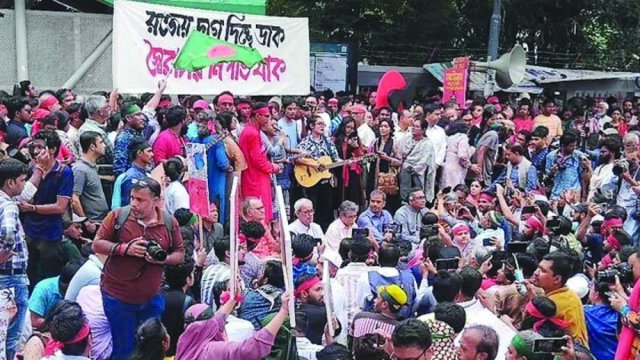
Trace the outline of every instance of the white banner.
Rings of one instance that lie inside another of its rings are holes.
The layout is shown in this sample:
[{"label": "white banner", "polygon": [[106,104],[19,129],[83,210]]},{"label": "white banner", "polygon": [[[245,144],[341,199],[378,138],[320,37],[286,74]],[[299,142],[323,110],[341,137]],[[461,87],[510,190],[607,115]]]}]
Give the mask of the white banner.
[{"label": "white banner", "polygon": [[[113,75],[114,87],[122,93],[139,93],[156,91],[158,80],[168,77],[166,94],[218,94],[226,89],[236,95],[304,95],[310,91],[309,57],[309,34],[307,18],[272,17],[209,11],[183,8],[121,0],[116,0],[114,4],[113,29]],[[216,64],[195,72],[176,70],[172,66],[188,36],[195,29],[210,36],[239,45],[251,47],[259,51],[265,62],[250,69],[238,62]]]}]

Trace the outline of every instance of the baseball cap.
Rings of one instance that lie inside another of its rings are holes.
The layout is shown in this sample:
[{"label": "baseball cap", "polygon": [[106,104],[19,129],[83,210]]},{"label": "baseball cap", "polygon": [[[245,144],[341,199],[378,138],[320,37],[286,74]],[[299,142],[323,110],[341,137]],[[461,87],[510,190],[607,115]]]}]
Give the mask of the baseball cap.
[{"label": "baseball cap", "polygon": [[73,213],[72,218],[72,222],[75,223],[82,223],[87,220],[87,217],[80,216],[75,213]]},{"label": "baseball cap", "polygon": [[197,100],[193,105],[193,109],[209,109],[209,107],[208,103],[204,100]]},{"label": "baseball cap", "polygon": [[386,285],[380,286],[376,289],[380,298],[389,303],[390,306],[397,310],[407,303],[408,298],[406,292],[399,286],[395,284]]}]

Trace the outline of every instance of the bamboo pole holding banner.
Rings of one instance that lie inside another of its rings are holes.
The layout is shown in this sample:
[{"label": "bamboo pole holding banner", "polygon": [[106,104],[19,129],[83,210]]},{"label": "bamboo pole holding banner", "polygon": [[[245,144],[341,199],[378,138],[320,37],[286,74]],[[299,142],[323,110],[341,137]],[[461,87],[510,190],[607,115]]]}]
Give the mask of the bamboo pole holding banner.
[{"label": "bamboo pole holding banner", "polygon": [[229,284],[230,288],[231,299],[235,299],[238,280],[238,247],[239,243],[238,238],[238,219],[239,215],[238,210],[238,176],[234,176],[232,179],[232,186],[231,186],[229,207],[230,211],[230,257],[231,275]]},{"label": "bamboo pole holding banner", "polygon": [[333,311],[332,294],[331,279],[329,270],[330,266],[330,262],[324,258],[323,263],[323,269],[322,280],[324,284],[324,302],[326,310],[327,320],[327,324],[330,336],[333,337],[335,336],[335,330],[333,326]]},{"label": "bamboo pole holding banner", "polygon": [[[286,211],[283,194],[281,186],[275,185],[274,181],[281,230],[280,235],[280,239],[283,271],[286,291],[293,295],[295,291],[293,280],[292,249],[290,231],[289,233]],[[295,300],[291,299],[289,303],[289,320],[291,328],[295,328]],[[265,206],[269,206],[267,203]]]}]

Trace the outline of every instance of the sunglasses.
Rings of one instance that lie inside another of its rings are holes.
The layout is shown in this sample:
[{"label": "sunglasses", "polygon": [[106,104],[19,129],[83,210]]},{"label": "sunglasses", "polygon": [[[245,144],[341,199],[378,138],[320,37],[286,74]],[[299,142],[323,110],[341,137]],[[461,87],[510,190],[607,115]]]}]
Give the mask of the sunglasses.
[{"label": "sunglasses", "polygon": [[150,190],[157,198],[161,195],[161,191],[160,187],[156,184],[139,179],[132,179],[132,186],[138,189],[146,188]]}]

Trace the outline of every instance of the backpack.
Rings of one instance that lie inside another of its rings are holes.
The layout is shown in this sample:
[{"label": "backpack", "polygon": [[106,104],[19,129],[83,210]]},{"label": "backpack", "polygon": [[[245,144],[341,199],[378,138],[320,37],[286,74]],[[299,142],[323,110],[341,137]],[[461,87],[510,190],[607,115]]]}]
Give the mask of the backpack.
[{"label": "backpack", "polygon": [[408,302],[399,310],[398,314],[404,319],[411,318],[413,314],[413,306],[415,302],[416,294],[416,290],[414,286],[414,278],[410,271],[406,270],[399,271],[399,276],[393,276],[389,277],[381,275],[378,271],[370,271],[368,274],[369,283],[371,291],[371,296],[368,295],[365,306],[364,311],[373,312],[374,308],[374,301],[377,296],[377,290],[379,286],[395,284],[401,287],[407,294]]},{"label": "backpack", "polygon": [[[130,214],[131,208],[130,206],[126,206],[121,208],[117,212],[117,217],[116,222],[114,228],[116,232],[116,239],[120,239],[121,231],[122,227]],[[174,223],[173,224],[174,217],[164,209],[162,210],[164,222],[166,226],[169,237],[169,245],[171,248],[172,242],[172,235]]]}]

